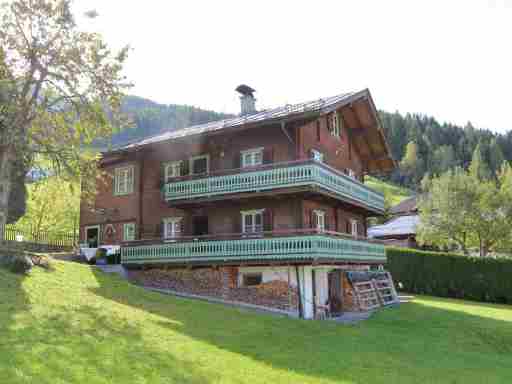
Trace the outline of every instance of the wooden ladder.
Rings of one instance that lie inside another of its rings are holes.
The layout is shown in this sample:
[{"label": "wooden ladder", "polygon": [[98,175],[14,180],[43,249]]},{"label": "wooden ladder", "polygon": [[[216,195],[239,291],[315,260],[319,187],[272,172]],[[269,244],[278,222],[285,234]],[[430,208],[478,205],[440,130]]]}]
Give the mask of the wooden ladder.
[{"label": "wooden ladder", "polygon": [[372,279],[372,284],[378,295],[380,302],[382,306],[397,304],[399,303],[399,298],[395,288],[391,274],[388,272],[386,272],[387,278],[385,279]]},{"label": "wooden ladder", "polygon": [[363,282],[357,282],[353,284],[354,292],[359,308],[365,311],[369,311],[380,307],[381,305],[379,297],[377,291],[374,287],[372,281],[365,281]]}]

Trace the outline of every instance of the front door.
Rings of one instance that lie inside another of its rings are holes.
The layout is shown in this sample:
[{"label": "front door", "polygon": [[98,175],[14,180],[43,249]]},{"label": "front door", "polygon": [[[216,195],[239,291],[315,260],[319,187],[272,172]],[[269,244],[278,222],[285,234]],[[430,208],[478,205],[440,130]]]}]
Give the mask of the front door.
[{"label": "front door", "polygon": [[98,248],[99,244],[99,228],[100,227],[97,226],[93,227],[87,227],[86,230],[86,241],[88,245],[89,248]]},{"label": "front door", "polygon": [[340,314],[342,311],[342,281],[341,277],[342,271],[340,270],[336,270],[329,272],[328,277],[329,302],[329,309],[332,314]]}]

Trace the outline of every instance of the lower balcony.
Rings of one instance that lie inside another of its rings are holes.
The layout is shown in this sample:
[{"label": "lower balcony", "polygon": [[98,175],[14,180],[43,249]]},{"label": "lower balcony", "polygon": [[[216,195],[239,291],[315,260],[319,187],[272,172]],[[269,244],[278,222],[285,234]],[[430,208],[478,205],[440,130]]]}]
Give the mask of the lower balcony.
[{"label": "lower balcony", "polygon": [[377,213],[382,213],[384,209],[384,196],[379,192],[373,190],[357,180],[344,174],[328,165],[315,161],[310,160],[297,162],[277,163],[252,168],[230,170],[203,175],[182,177],[164,185],[162,191],[164,199],[169,203],[192,202],[198,199],[217,199],[238,194],[269,192],[297,189],[317,191],[354,204],[359,205]]},{"label": "lower balcony", "polygon": [[235,263],[259,263],[276,262],[305,263],[328,262],[371,263],[382,264],[386,262],[385,247],[379,242],[356,238],[342,233],[323,231],[299,230],[291,232],[267,232],[249,235],[245,234],[216,236],[184,237],[172,240],[143,240],[124,243],[121,248],[121,260],[123,264],[196,264]]}]

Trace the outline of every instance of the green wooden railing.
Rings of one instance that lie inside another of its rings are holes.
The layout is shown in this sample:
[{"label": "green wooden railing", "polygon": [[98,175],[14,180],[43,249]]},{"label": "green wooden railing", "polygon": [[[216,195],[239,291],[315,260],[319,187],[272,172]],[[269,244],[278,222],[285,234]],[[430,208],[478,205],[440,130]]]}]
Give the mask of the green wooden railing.
[{"label": "green wooden railing", "polygon": [[317,234],[315,235],[300,235],[285,237],[256,238],[227,240],[209,240],[178,242],[137,246],[125,245],[121,246],[121,259],[123,264],[168,263],[229,261],[286,260],[332,260],[351,261],[386,262],[384,245],[360,240],[354,240],[326,235]]},{"label": "green wooden railing", "polygon": [[233,193],[269,190],[280,188],[304,186],[316,186],[347,198],[355,200],[380,211],[384,211],[384,196],[380,193],[369,188],[358,181],[341,173],[334,169],[323,164],[311,162],[296,164],[278,163],[260,170],[240,170],[236,173],[224,175],[213,175],[187,180],[178,180],[167,184],[162,188],[165,201],[173,201],[201,197],[205,197]]}]

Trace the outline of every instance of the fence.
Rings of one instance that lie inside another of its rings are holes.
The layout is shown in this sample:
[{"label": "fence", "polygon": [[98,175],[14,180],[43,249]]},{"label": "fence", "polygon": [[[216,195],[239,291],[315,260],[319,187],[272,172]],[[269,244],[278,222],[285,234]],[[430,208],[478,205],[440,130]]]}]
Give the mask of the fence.
[{"label": "fence", "polygon": [[18,243],[23,247],[29,250],[36,251],[69,251],[77,244],[78,238],[78,234],[72,232],[68,233],[62,232],[58,232],[36,231],[31,228],[21,228],[14,225],[6,225],[4,229],[4,240]]}]

